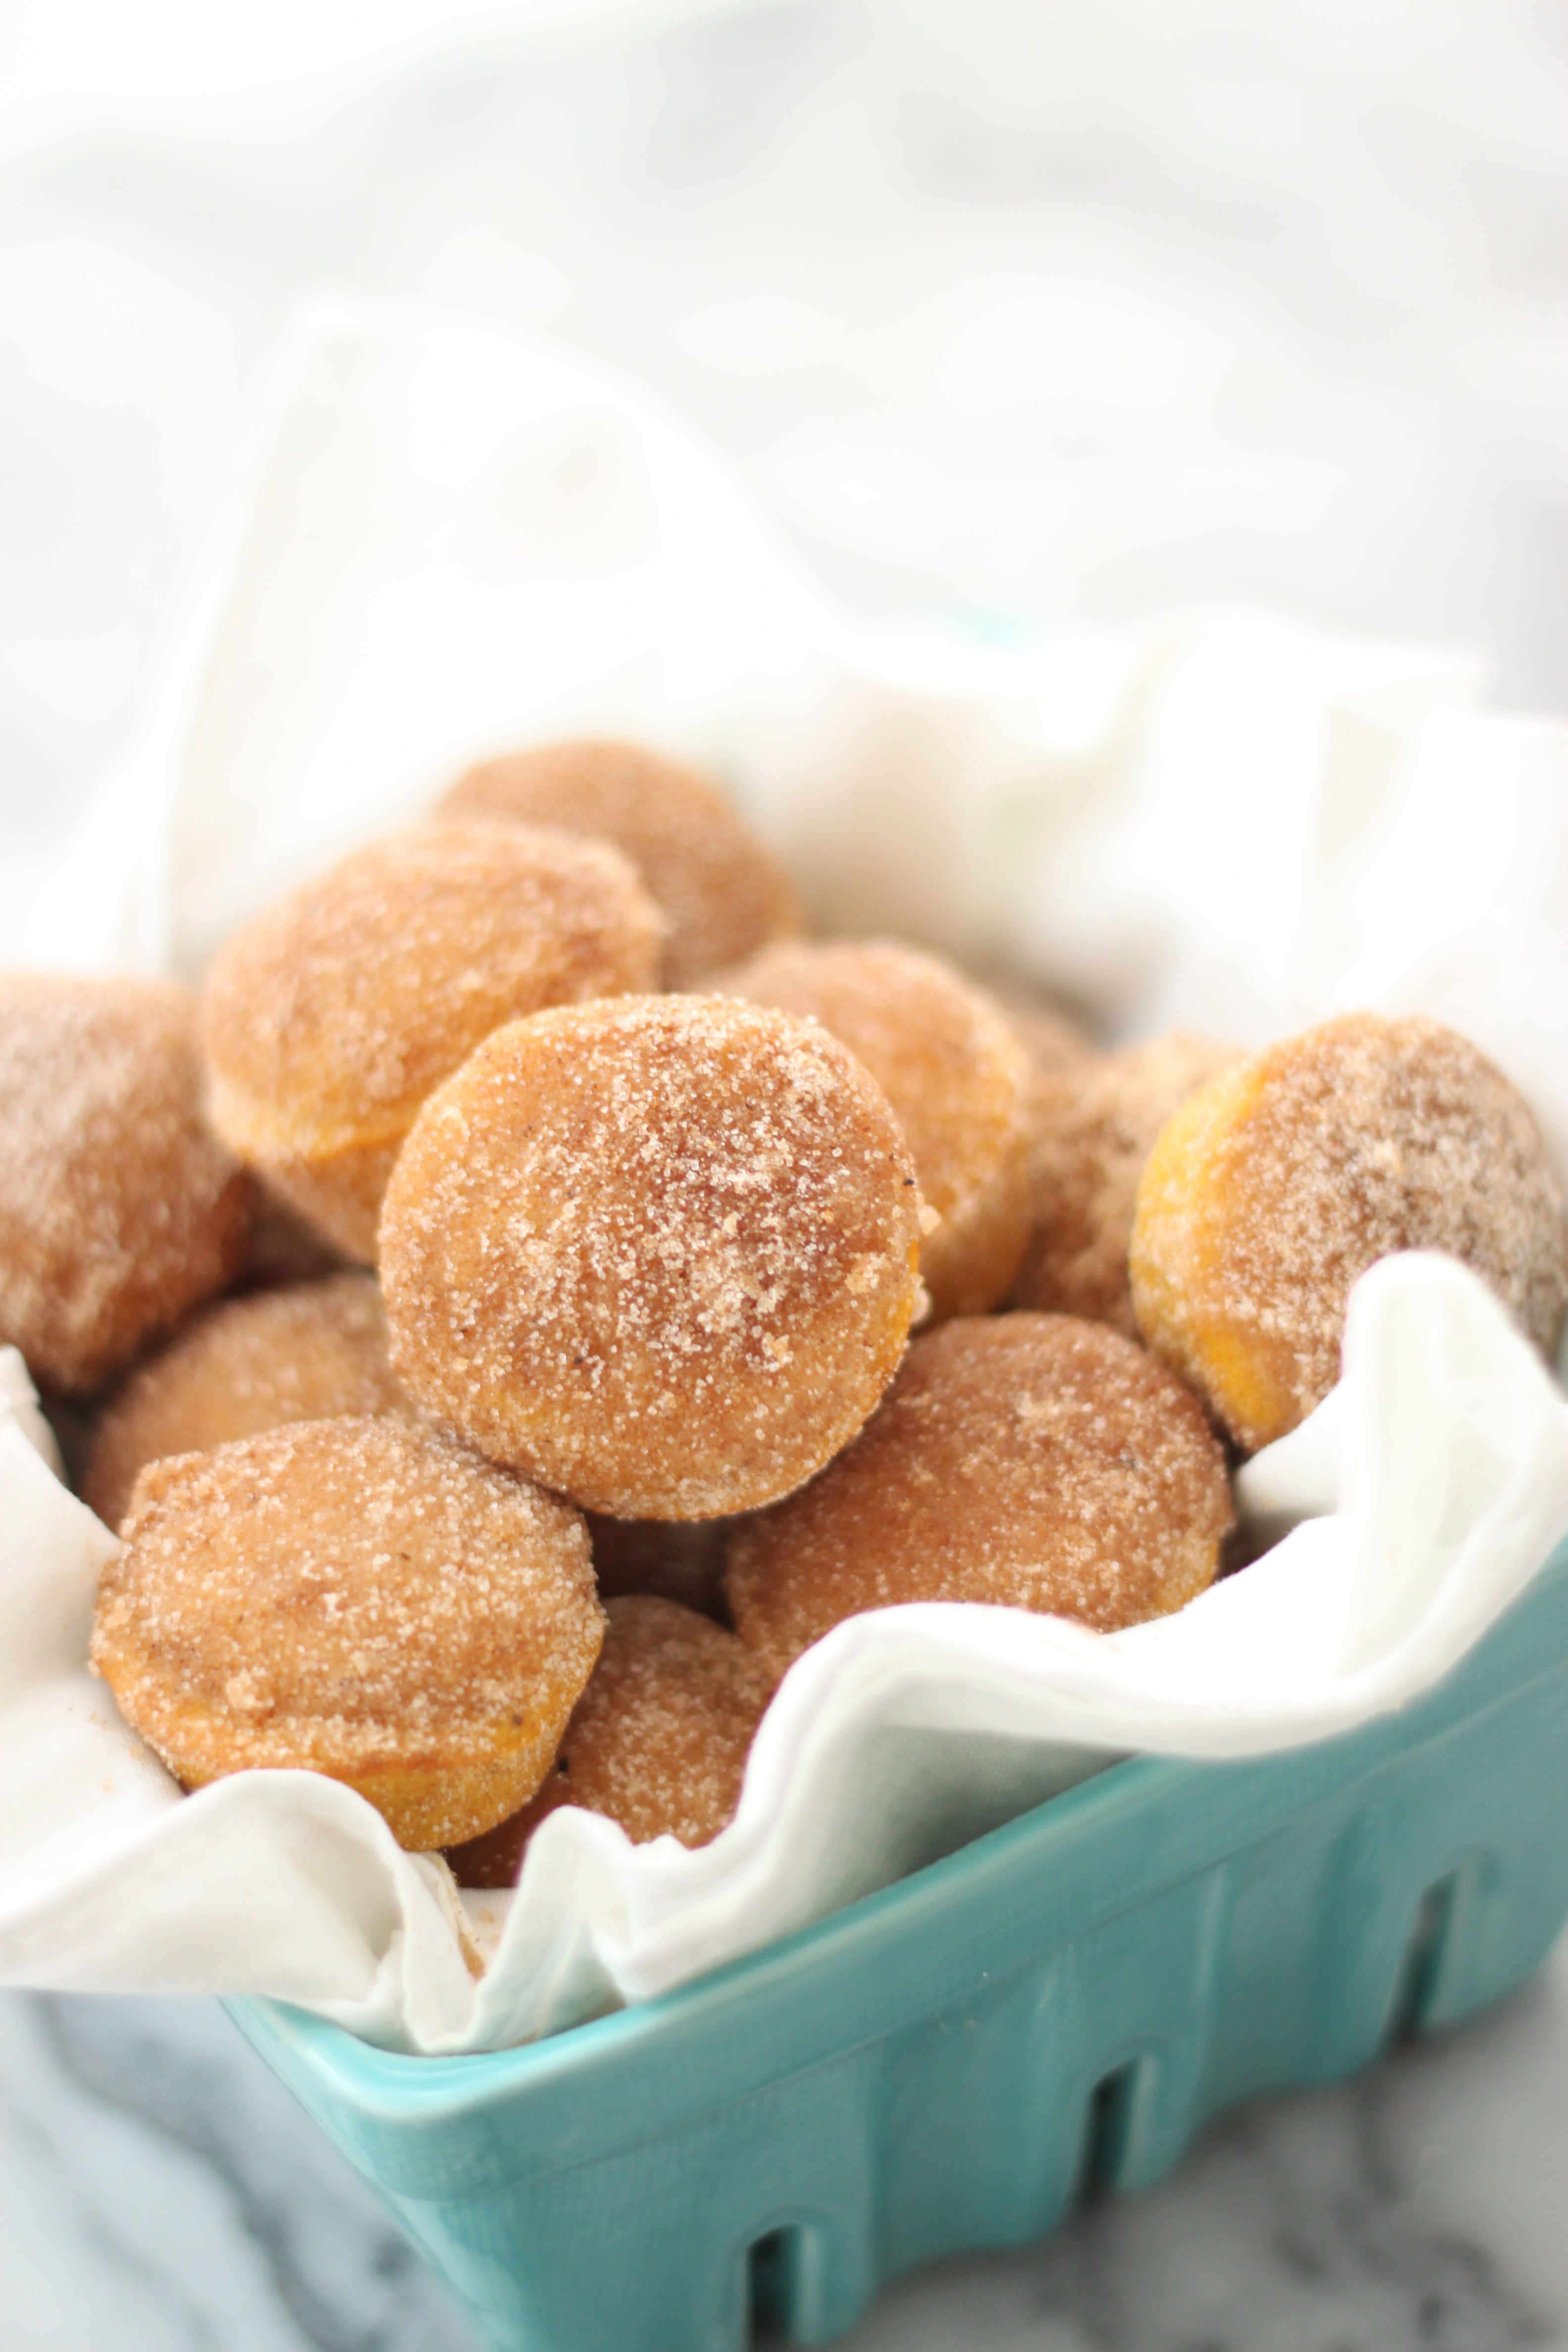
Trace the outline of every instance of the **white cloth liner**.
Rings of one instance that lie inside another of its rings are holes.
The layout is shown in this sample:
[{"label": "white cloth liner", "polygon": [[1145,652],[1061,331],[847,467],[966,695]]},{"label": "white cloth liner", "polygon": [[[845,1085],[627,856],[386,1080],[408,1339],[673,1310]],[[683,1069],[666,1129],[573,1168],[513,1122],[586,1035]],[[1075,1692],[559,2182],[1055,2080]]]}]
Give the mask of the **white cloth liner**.
[{"label": "white cloth liner", "polygon": [[[1346,639],[1265,615],[1194,615],[1016,652],[868,644],[813,602],[708,458],[646,403],[578,367],[462,326],[341,300],[312,310],[279,367],[247,489],[142,753],[110,788],[30,947],[32,961],[197,971],[231,925],[336,851],[420,809],[468,757],[565,730],[626,731],[718,768],[803,877],[821,921],[907,932],[1066,987],[1121,1034],[1181,1022],[1251,1043],[1352,1004],[1434,1011],[1481,1042],[1527,1089],[1561,1158],[1568,1155],[1568,1065],[1548,1025],[1568,992],[1568,727],[1481,715],[1468,659]],[[1568,1407],[1482,1286],[1447,1261],[1411,1255],[1373,1269],[1352,1301],[1342,1385],[1310,1422],[1242,1474],[1247,1511],[1293,1533],[1176,1617],[1111,1637],[1017,1613],[927,1604],[840,1626],[789,1675],[758,1734],[737,1819],[708,1849],[631,1845],[610,1822],[563,1809],[535,1836],[517,1895],[458,1899],[442,1864],[403,1853],[362,1799],[309,1773],[247,1774],[183,1799],[84,1666],[93,1588],[111,1539],[49,1468],[18,1360],[0,1353],[0,1980],[70,1989],[263,1991],[302,2001],[387,2047],[432,2052],[504,2046],[678,1982],[898,1876],[1129,1750],[1241,1756],[1322,1737],[1408,1700],[1450,1668],[1568,1529]]]}]

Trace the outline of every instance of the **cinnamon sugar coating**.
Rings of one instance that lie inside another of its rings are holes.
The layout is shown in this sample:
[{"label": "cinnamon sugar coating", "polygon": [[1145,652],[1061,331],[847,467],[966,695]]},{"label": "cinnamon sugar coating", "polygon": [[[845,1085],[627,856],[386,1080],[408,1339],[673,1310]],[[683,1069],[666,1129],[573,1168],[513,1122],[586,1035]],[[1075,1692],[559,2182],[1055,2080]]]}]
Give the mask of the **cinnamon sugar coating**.
[{"label": "cinnamon sugar coating", "polygon": [[317,1281],[225,1300],[186,1325],[164,1349],[138,1366],[102,1412],[92,1438],[79,1492],[107,1526],[119,1528],[142,1467],[167,1455],[211,1451],[220,1444],[291,1423],[353,1414],[412,1413],[387,1362],[385,1328],[379,1293],[373,1276],[354,1270]]},{"label": "cinnamon sugar coating", "polygon": [[801,929],[799,900],[786,871],[749,829],[731,800],[700,773],[643,748],[610,740],[572,740],[515,753],[475,765],[447,792],[437,814],[544,824],[612,842],[630,861],[669,924],[661,972],[665,988],[684,991],[774,937]]},{"label": "cinnamon sugar coating", "polygon": [[231,1279],[245,1248],[253,1210],[252,1187],[205,1121],[194,999],[174,982],[153,979],[0,973],[0,1340],[18,1347],[36,1380],[70,1393],[88,1393]]},{"label": "cinnamon sugar coating", "polygon": [[598,1664],[568,1725],[554,1766],[527,1807],[488,1836],[447,1855],[460,1885],[499,1888],[515,1884],[529,1837],[549,1813],[567,1804],[602,1814],[618,1822],[635,1844],[669,1834],[689,1848],[706,1844],[729,1822],[739,1801],[746,1758],[771,1687],[753,1658],[734,1635],[666,1598],[630,1594],[609,1601],[605,1643]]},{"label": "cinnamon sugar coating", "polygon": [[478,1836],[513,1812],[541,1783],[599,1651],[603,1628],[580,1515],[447,1440],[383,1418],[303,1423],[148,1467],[139,1480],[122,1546],[101,1578],[90,1654],[126,1717],[188,1790],[246,1769],[308,1769],[347,1782],[380,1810],[402,1845],[421,1852]]},{"label": "cinnamon sugar coating", "polygon": [[265,910],[227,941],[207,977],[203,1011],[214,1119],[224,1139],[349,1256],[374,1263],[379,1204],[393,1161],[421,1103],[495,1027],[541,1007],[645,988],[654,980],[663,939],[663,920],[618,851],[548,828],[473,823],[418,826],[370,844]]},{"label": "cinnamon sugar coating", "polygon": [[730,1538],[725,1583],[737,1631],[773,1680],[837,1622],[862,1612],[913,1601],[976,1601],[1061,1615],[1106,1632],[1178,1609],[1212,1580],[1233,1514],[1224,1456],[1194,1396],[1146,1351],[1107,1326],[1058,1316],[1020,1313],[952,1322],[914,1342],[886,1401],[857,1442],[802,1493],[737,1528]]},{"label": "cinnamon sugar coating", "polygon": [[1145,1339],[1196,1388],[1239,1444],[1250,1452],[1295,1428],[1337,1381],[1345,1308],[1352,1285],[1375,1260],[1403,1249],[1434,1249],[1458,1257],[1483,1276],[1544,1353],[1555,1351],[1568,1299],[1568,1244],[1562,1192],[1530,1108],[1502,1073],[1466,1040],[1431,1020],[1348,1014],[1279,1044],[1215,1080],[1186,1103],[1159,1139],[1140,1186],[1131,1250],[1132,1298]]},{"label": "cinnamon sugar coating", "polygon": [[749,1003],[677,996],[610,1001],[547,1012],[495,1034],[422,1110],[386,1192],[380,1248],[395,1369],[412,1396],[483,1450],[591,1508],[626,1518],[708,1518],[777,1498],[817,1470],[862,1424],[897,1367],[916,1302],[921,1196],[893,1111],[862,1067],[821,1028]]},{"label": "cinnamon sugar coating", "polygon": [[998,1003],[942,958],[894,941],[784,941],[766,949],[719,983],[723,992],[818,1020],[860,1060],[893,1105],[909,1143],[923,1199],[940,1221],[923,1241],[920,1265],[935,1318],[985,1311],[1004,1295],[1016,1272],[1028,1230],[1027,1148],[1028,1064],[1014,1030]]},{"label": "cinnamon sugar coating", "polygon": [[1103,1320],[1135,1337],[1128,1256],[1139,1178],[1161,1131],[1184,1100],[1219,1071],[1242,1058],[1235,1049],[1179,1032],[1113,1053],[1088,1056],[1037,1074],[1033,1095],[1029,1165],[1033,1229],[1010,1296],[1015,1306]]}]

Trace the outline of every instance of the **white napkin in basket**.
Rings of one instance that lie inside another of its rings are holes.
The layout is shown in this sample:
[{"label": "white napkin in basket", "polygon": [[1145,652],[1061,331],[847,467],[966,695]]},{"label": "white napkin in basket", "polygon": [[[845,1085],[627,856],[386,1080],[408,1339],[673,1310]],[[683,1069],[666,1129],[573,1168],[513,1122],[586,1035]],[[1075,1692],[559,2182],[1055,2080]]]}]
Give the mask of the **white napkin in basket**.
[{"label": "white napkin in basket", "polygon": [[[286,356],[232,545],[214,571],[143,752],[112,788],[29,949],[43,961],[197,970],[231,925],[333,852],[422,807],[468,757],[563,730],[626,731],[710,762],[796,866],[824,921],[899,929],[1058,981],[1126,1033],[1177,1019],[1250,1041],[1354,1003],[1436,1011],[1485,1044],[1529,1090],[1560,1150],[1568,1143],[1568,1064],[1548,1034],[1549,1008],[1568,997],[1568,937],[1552,894],[1568,865],[1568,730],[1476,715],[1471,664],[1243,615],[1195,617],[1022,652],[871,646],[812,602],[703,453],[624,389],[477,331],[341,303],[316,311]],[[1129,1748],[1237,1755],[1327,1735],[1428,1686],[1521,1589],[1568,1524],[1568,1414],[1544,1370],[1485,1290],[1456,1265],[1414,1256],[1373,1270],[1353,1301],[1342,1386],[1311,1422],[1244,1474],[1247,1507],[1281,1523],[1315,1511],[1267,1557],[1172,1619],[1112,1638],[1016,1613],[927,1605],[845,1625],[795,1667],[763,1721],[736,1822],[707,1850],[632,1846],[605,1821],[563,1810],[535,1837],[517,1896],[458,1902],[440,1865],[402,1853],[361,1799],[310,1774],[250,1774],[183,1800],[84,1670],[91,1589],[110,1538],[46,1465],[14,1365],[0,1380],[0,1980],[78,1989],[267,1991],[307,2002],[386,2045],[425,2051],[497,2047],[683,1979],[927,1861]]]},{"label": "white napkin in basket", "polygon": [[796,1663],[763,1720],[736,1820],[710,1847],[689,1853],[668,1838],[636,1848],[612,1822],[567,1808],[549,1817],[532,1841],[516,1896],[471,1899],[491,1960],[478,1985],[464,1964],[464,1920],[440,1865],[400,1853],[377,1813],[346,1788],[303,1772],[244,1774],[183,1799],[85,1667],[92,1591],[112,1539],[46,1466],[6,1384],[0,1422],[0,1979],[70,1989],[265,1991],[299,2000],[389,2046],[426,2051],[504,2047],[691,1977],[933,1859],[1134,1748],[1205,1756],[1247,1755],[1325,1736],[1406,1700],[1438,1678],[1525,1583],[1568,1524],[1568,1412],[1532,1350],[1479,1281],[1452,1261],[1413,1254],[1374,1266],[1352,1298],[1342,1384],[1310,1421],[1242,1473],[1243,1504],[1263,1519],[1302,1518],[1273,1550],[1170,1618],[1110,1637],[1021,1612],[930,1603],[850,1621]]}]

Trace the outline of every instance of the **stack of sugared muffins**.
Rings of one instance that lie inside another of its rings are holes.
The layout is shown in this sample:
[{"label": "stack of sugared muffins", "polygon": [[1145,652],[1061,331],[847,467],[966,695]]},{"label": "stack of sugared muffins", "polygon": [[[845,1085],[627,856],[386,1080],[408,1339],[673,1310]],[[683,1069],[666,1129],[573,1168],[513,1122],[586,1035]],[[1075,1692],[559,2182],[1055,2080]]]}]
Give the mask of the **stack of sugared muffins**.
[{"label": "stack of sugared muffins", "polygon": [[217,956],[198,1002],[171,982],[0,978],[0,1325],[74,1436],[79,1491],[123,1538],[101,1581],[91,1654],[125,1714],[187,1789],[247,1768],[305,1767],[360,1790],[408,1847],[446,1850],[466,1885],[510,1884],[536,1824],[563,1803],[608,1813],[634,1838],[705,1843],[730,1819],[761,1710],[795,1658],[846,1618],[910,1601],[960,1601],[1058,1614],[1105,1632],[1182,1607],[1214,1580],[1232,1518],[1227,1459],[1291,1428],[1332,1385],[1348,1290],[1374,1258],[1412,1245],[1450,1250],[1484,1275],[1543,1349],[1555,1346],[1568,1294],[1563,1201],[1528,1108],[1479,1052],[1431,1022],[1348,1016],[1252,1058],[1183,1036],[1103,1054],[1070,1018],[900,941],[805,939],[790,881],[715,783],[649,751],[602,742],[553,745],[471,770],[420,824],[371,844],[258,915]]}]

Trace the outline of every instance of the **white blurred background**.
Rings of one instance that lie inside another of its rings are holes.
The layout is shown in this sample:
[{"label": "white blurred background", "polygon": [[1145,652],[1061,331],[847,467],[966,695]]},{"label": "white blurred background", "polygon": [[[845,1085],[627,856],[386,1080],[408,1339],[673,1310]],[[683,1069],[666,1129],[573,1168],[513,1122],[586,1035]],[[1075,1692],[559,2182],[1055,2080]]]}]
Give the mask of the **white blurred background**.
[{"label": "white blurred background", "polygon": [[[1568,709],[1568,0],[0,0],[0,939],[149,700],[279,325],[303,291],[334,281],[473,312],[637,372],[721,448],[807,571],[867,619],[1006,639],[1196,600],[1262,600],[1355,628],[1483,646],[1504,699]],[[910,2282],[866,2325],[865,2345],[1139,2346],[1250,2341],[1495,2348],[1560,2340],[1562,2098],[1568,2011],[1562,1958],[1549,1985],[1475,2032],[1352,2090],[1233,2118],[1159,2198],[1097,2215],[1042,2250]],[[363,2193],[207,2006],[6,1998],[0,2011],[0,2338],[20,2349],[437,2352],[467,2337]]]},{"label": "white blurred background", "polygon": [[0,919],[22,894],[144,704],[279,323],[305,289],[345,282],[486,315],[636,371],[721,446],[810,572],[868,616],[1002,636],[1208,598],[1260,599],[1365,629],[1481,644],[1504,698],[1562,709],[1568,696],[1568,0],[0,0]]}]

